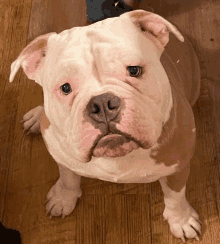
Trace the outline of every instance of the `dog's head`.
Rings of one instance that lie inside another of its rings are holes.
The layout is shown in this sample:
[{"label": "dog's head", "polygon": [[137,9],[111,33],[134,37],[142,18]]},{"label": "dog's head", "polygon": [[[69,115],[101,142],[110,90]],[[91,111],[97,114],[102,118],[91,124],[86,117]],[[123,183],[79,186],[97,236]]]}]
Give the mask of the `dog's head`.
[{"label": "dog's head", "polygon": [[21,53],[11,66],[10,82],[12,82],[16,73],[21,66],[29,79],[34,80],[43,87],[45,114],[51,129],[50,133],[54,134],[58,141],[52,143],[60,143],[66,154],[83,162],[89,162],[92,156],[99,157],[121,157],[138,148],[148,149],[152,147],[161,134],[163,124],[168,120],[172,104],[172,95],[168,77],[160,62],[160,57],[169,39],[169,32],[173,32],[179,40],[183,42],[183,37],[173,25],[158,15],[141,10],[137,10],[123,14],[119,17],[107,19],[85,27],[77,27],[64,31],[59,34],[51,33],[41,36],[32,41]]}]

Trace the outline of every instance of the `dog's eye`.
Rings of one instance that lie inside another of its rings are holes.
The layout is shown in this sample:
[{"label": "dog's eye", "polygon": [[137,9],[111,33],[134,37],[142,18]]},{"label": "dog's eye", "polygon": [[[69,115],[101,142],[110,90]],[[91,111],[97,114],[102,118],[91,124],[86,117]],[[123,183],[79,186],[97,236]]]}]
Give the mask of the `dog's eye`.
[{"label": "dog's eye", "polygon": [[63,94],[66,95],[67,95],[72,92],[71,87],[69,83],[66,83],[60,87]]},{"label": "dog's eye", "polygon": [[142,74],[142,70],[141,67],[137,66],[128,66],[128,70],[131,77],[137,77],[141,75]]}]

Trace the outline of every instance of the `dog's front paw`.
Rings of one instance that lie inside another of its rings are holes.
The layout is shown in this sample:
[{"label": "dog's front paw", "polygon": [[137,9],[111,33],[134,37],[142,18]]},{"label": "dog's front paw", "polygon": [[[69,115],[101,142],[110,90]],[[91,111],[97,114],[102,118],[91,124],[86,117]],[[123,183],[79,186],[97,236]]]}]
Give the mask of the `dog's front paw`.
[{"label": "dog's front paw", "polygon": [[60,179],[53,186],[49,192],[47,196],[46,205],[46,212],[47,210],[46,216],[50,211],[50,218],[52,218],[52,216],[58,216],[62,215],[62,219],[63,218],[68,215],[74,210],[77,200],[82,194],[82,193],[81,189],[66,189],[66,188],[62,186],[62,183]]},{"label": "dog's front paw", "polygon": [[23,120],[19,121],[22,123],[23,121],[24,132],[27,131],[28,131],[28,134],[33,133],[37,134],[38,133],[40,132],[40,125],[42,113],[44,108],[42,107],[44,106],[37,106],[28,112],[23,116]]},{"label": "dog's front paw", "polygon": [[166,207],[165,208],[163,215],[164,219],[168,221],[170,228],[171,232],[175,237],[180,238],[181,238],[184,243],[185,241],[185,237],[190,238],[194,238],[199,241],[199,238],[197,232],[201,235],[201,221],[199,220],[199,216],[196,211],[192,208],[188,202],[182,206],[178,209],[173,210]]}]

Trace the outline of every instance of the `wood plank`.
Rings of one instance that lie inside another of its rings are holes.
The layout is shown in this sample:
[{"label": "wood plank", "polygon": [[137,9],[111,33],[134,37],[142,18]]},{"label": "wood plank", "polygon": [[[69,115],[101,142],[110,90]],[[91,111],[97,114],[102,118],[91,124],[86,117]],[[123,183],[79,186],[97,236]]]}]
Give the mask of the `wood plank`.
[{"label": "wood plank", "polygon": [[102,181],[100,180],[87,178],[83,177],[82,180],[81,187],[82,185],[82,191],[86,194],[107,194],[105,193],[112,194],[120,194],[118,193],[125,194],[147,194],[149,193],[150,185],[148,184],[124,184],[120,183],[120,184]]},{"label": "wood plank", "polygon": [[28,35],[29,42],[35,38],[40,35],[52,32],[56,32],[59,33],[64,30],[72,28],[76,26],[82,26],[86,25],[87,21],[86,16],[86,1],[67,0],[69,1],[55,0],[57,1],[49,0],[33,0],[31,16],[30,20],[29,37]]},{"label": "wood plank", "polygon": [[[2,222],[4,212],[5,196],[7,188],[7,184],[10,164],[12,156],[12,146],[14,141],[16,118],[17,109],[20,92],[19,87],[19,83],[15,84],[10,84],[8,79],[10,71],[10,66],[12,62],[16,57],[19,48],[26,43],[28,26],[31,7],[31,0],[23,0],[19,1],[12,1],[10,4],[6,1],[0,1],[0,29],[1,33],[0,42],[0,56],[1,60],[0,65],[0,76],[1,80],[0,85],[0,109],[1,113],[0,126],[0,158],[1,156],[0,165],[0,218]],[[19,72],[18,77],[21,76]]]},{"label": "wood plank", "polygon": [[104,243],[106,234],[105,227],[106,223],[105,218],[105,195],[95,194],[87,195],[83,194],[79,202],[78,208],[78,212],[73,214],[76,214],[77,222],[75,239],[77,244],[82,244],[86,243],[90,244],[95,243],[99,244]]},{"label": "wood plank", "polygon": [[[220,179],[219,170],[219,161],[217,157],[215,136],[216,126],[214,118],[214,113],[212,100],[212,96],[208,80],[202,80],[202,88],[200,98],[195,106],[194,111],[196,119],[197,131],[197,150],[195,154],[197,156],[197,160],[195,162],[197,172],[194,171],[193,178],[197,177],[201,179],[197,181],[196,186],[195,192],[197,199],[200,199],[200,204],[198,200],[196,205],[201,209],[200,215],[203,222],[203,239],[201,243],[217,243],[217,240],[219,240],[220,226],[219,213],[219,194],[220,190],[219,177]],[[196,181],[192,182],[192,175],[189,182],[190,186],[195,186],[195,182]]]},{"label": "wood plank", "polygon": [[148,221],[151,219],[150,204],[150,194],[140,194],[136,193],[138,194],[133,194],[125,195],[126,203],[126,207],[127,217],[125,223],[127,224],[127,228],[126,230],[128,234],[128,243],[135,244],[150,243],[152,242],[151,229],[151,221]]}]

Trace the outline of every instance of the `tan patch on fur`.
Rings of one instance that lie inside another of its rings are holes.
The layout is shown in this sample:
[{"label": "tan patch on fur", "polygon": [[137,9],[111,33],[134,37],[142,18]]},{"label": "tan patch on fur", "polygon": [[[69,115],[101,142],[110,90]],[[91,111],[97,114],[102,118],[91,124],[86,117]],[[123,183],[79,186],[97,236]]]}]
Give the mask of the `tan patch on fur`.
[{"label": "tan patch on fur", "polygon": [[50,123],[45,114],[45,112],[43,109],[42,115],[40,127],[42,135],[43,135],[46,129],[48,129],[48,128],[50,125]]},{"label": "tan patch on fur", "polygon": [[186,164],[188,165],[183,169],[180,171],[179,171],[172,175],[165,177],[167,178],[167,182],[166,182],[168,187],[172,190],[176,192],[180,192],[183,187],[185,186],[190,172],[190,164]]},{"label": "tan patch on fur", "polygon": [[29,44],[21,53],[19,56],[19,57],[22,56],[30,55],[29,54],[34,52],[40,49],[42,49],[47,46],[47,43],[49,38],[51,34],[54,34],[52,33],[47,33],[49,34],[42,35],[38,37],[31,42]]},{"label": "tan patch on fur", "polygon": [[27,55],[31,53],[44,48],[44,46],[45,48],[47,44],[47,40],[43,40],[45,39],[41,40],[34,45],[32,45],[28,47],[26,47],[28,48],[24,50],[23,55]]}]

